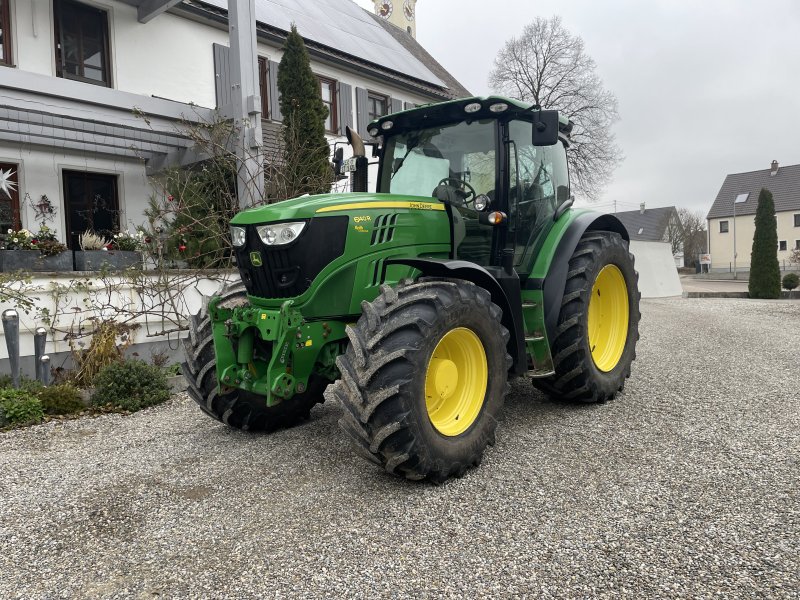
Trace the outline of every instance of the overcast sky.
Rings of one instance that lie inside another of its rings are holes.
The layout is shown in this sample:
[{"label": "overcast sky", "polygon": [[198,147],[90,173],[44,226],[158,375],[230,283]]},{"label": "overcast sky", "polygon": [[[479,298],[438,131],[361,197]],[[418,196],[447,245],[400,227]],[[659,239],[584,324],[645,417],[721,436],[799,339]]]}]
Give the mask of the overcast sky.
[{"label": "overcast sky", "polygon": [[[600,77],[619,100],[620,120],[613,129],[626,157],[596,207],[601,210],[612,210],[616,199],[620,210],[633,210],[643,201],[650,207],[677,205],[708,212],[726,174],[769,168],[772,158],[784,165],[800,163],[800,1],[707,0],[703,2],[683,0],[544,0],[462,1],[417,0],[417,36],[421,44],[476,96],[490,93],[487,78],[498,49],[537,16],[560,15],[566,28],[584,39],[587,52],[595,59]],[[372,9],[372,0],[355,0],[359,5]]]}]

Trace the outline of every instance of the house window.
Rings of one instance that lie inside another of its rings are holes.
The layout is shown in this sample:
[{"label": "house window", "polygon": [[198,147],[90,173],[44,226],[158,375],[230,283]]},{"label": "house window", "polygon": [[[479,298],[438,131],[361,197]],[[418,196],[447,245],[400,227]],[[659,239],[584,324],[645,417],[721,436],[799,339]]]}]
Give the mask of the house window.
[{"label": "house window", "polygon": [[64,170],[63,175],[67,242],[70,249],[79,250],[78,237],[86,231],[93,231],[108,237],[119,229],[119,211],[117,191],[117,176],[86,172],[70,171]]},{"label": "house window", "polygon": [[264,57],[258,57],[259,92],[261,99],[261,119],[269,119],[268,85],[268,60]]},{"label": "house window", "polygon": [[11,33],[10,29],[11,25],[10,14],[10,0],[0,0],[0,65],[12,65],[11,42]]},{"label": "house window", "polygon": [[54,0],[54,10],[57,76],[69,79],[111,87],[108,17],[105,11],[70,0]]},{"label": "house window", "polygon": [[383,116],[388,114],[388,110],[389,100],[388,96],[372,92],[368,92],[368,121],[370,122]]},{"label": "house window", "polygon": [[795,240],[795,249],[800,250],[800,240]]},{"label": "house window", "polygon": [[325,128],[327,132],[335,134],[338,133],[337,116],[337,81],[324,77],[318,76],[321,88],[321,94],[322,100],[328,110],[328,114],[325,120]]},{"label": "house window", "polygon": [[800,214],[795,214],[793,215],[794,219],[794,227],[800,227]]},{"label": "house window", "polygon": [[7,193],[0,188],[0,235],[4,235],[10,229],[17,230],[21,227],[20,218],[18,175],[18,165],[14,164],[10,164],[0,163],[0,178],[1,178],[11,183],[7,185],[9,192]]},{"label": "house window", "polygon": [[787,241],[783,240],[785,241],[779,241],[779,251],[786,251],[787,249]]},{"label": "house window", "polygon": [[729,229],[729,222],[727,221],[720,221],[719,226],[719,232],[722,233],[728,233]]}]

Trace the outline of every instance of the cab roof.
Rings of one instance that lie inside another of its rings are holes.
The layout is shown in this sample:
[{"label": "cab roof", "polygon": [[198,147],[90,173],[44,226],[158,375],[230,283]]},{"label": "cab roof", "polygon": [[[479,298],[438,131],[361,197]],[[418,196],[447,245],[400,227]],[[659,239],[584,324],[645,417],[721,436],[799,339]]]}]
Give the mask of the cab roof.
[{"label": "cab roof", "polygon": [[[471,121],[479,119],[494,118],[533,120],[533,116],[540,106],[501,96],[463,98],[445,102],[421,105],[411,109],[386,115],[371,122],[368,127],[368,131],[373,138],[385,134],[392,134],[405,131],[459,122],[467,120]],[[568,139],[574,124],[565,116],[559,114],[559,132]]]}]

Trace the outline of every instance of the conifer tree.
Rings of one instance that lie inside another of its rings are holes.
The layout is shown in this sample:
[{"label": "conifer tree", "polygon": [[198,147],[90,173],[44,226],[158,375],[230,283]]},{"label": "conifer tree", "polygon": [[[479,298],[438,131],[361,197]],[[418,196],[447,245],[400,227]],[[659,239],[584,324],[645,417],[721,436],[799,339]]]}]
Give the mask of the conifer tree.
[{"label": "conifer tree", "polygon": [[755,229],[752,248],[748,290],[751,298],[773,299],[780,297],[781,283],[779,265],[777,255],[777,223],[772,193],[766,189],[762,189],[759,195],[757,210],[755,220]]},{"label": "conifer tree", "polygon": [[280,105],[284,125],[283,130],[285,163],[292,166],[292,172],[286,174],[293,192],[298,195],[305,193],[316,194],[329,192],[332,179],[332,171],[329,161],[329,148],[325,135],[325,125],[328,109],[322,101],[319,81],[311,69],[309,57],[302,38],[293,24],[284,46],[284,53],[278,69],[278,89],[280,93]]}]

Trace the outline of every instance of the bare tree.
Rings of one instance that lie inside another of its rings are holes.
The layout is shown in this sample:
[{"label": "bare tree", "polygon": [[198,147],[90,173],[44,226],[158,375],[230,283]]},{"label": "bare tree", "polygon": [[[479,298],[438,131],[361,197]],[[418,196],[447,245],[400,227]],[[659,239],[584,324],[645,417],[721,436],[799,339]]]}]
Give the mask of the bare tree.
[{"label": "bare tree", "polygon": [[610,126],[619,119],[616,96],[606,89],[595,71],[595,62],[585,51],[583,39],[571,34],[562,24],[560,17],[555,16],[549,19],[538,18],[524,29],[522,35],[510,39],[498,53],[489,77],[489,84],[496,92],[536,104],[544,108],[558,109],[573,121],[572,143],[567,152],[572,182],[576,190],[590,199],[597,199],[623,156],[616,142]]},{"label": "bare tree", "polygon": [[684,261],[687,266],[692,266],[697,259],[698,255],[706,251],[707,241],[705,217],[701,211],[692,211],[687,208],[678,208],[678,215],[683,231],[683,241]]},{"label": "bare tree", "polygon": [[671,252],[673,256],[684,251],[684,230],[681,221],[675,217],[674,214],[670,214],[665,232],[665,236],[671,247]]}]

